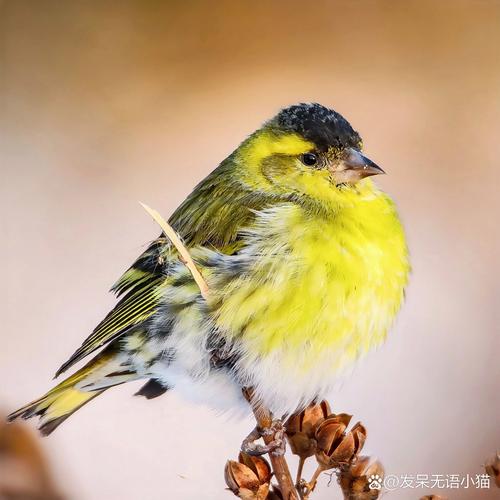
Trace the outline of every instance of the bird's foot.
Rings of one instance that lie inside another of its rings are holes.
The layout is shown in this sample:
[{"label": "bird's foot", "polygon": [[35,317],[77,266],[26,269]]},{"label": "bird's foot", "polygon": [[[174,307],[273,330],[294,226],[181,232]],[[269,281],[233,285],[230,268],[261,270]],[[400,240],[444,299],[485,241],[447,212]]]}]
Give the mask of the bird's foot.
[{"label": "bird's foot", "polygon": [[[284,427],[281,420],[274,420],[269,428],[262,429],[255,427],[249,435],[244,440],[241,446],[241,450],[246,453],[253,456],[260,456],[269,453],[279,456],[285,455],[286,445]],[[265,438],[266,444],[260,444],[255,442],[261,438]]]}]

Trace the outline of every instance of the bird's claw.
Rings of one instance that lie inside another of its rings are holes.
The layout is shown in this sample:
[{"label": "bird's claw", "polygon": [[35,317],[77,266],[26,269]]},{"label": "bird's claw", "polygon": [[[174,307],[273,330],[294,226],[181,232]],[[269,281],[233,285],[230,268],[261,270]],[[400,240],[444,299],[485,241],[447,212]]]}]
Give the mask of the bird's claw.
[{"label": "bird's claw", "polygon": [[[241,446],[241,450],[246,453],[253,456],[260,456],[271,452],[274,455],[281,456],[285,454],[286,446],[285,435],[283,423],[279,420],[274,420],[272,424],[269,428],[261,429],[257,427],[253,429],[251,433],[244,439]],[[270,435],[274,438],[266,444],[259,444],[255,442],[262,437],[269,437]]]}]

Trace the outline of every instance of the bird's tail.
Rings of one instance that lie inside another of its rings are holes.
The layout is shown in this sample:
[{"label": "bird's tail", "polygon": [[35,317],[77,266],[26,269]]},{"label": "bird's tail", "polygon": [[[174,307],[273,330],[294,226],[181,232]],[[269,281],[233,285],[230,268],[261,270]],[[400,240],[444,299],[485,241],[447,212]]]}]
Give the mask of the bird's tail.
[{"label": "bird's tail", "polygon": [[139,378],[135,371],[123,367],[121,356],[111,347],[104,350],[78,371],[60,383],[40,398],[31,402],[8,416],[8,420],[12,421],[20,417],[26,419],[36,416],[40,416],[39,429],[42,435],[47,435],[54,431],[59,425],[81,407],[110,387]]}]

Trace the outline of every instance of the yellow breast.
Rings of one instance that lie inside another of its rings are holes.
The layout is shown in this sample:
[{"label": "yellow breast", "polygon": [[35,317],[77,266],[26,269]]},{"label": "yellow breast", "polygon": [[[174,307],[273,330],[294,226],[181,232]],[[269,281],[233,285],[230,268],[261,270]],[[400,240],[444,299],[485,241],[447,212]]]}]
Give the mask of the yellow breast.
[{"label": "yellow breast", "polygon": [[260,213],[256,224],[248,233],[248,244],[241,258],[241,273],[224,289],[222,304],[217,315],[217,322],[220,327],[242,343],[246,352],[253,358],[273,356],[279,351],[280,362],[307,371],[315,361],[327,354],[332,370],[337,371],[383,340],[402,301],[409,270],[407,251],[403,230],[393,204],[387,196],[374,188],[370,181],[356,190],[348,191],[332,211],[317,213],[300,205],[288,204]]}]

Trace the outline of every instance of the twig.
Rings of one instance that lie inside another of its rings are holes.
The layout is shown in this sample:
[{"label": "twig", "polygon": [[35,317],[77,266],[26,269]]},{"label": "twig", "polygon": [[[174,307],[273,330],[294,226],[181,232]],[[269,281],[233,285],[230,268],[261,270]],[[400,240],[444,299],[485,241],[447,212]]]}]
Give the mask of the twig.
[{"label": "twig", "polygon": [[209,293],[209,289],[207,284],[191,257],[189,252],[175,231],[163,218],[158,212],[142,202],[139,202],[142,206],[159,225],[167,238],[171,241],[179,253],[182,261],[190,271],[195,281],[200,289],[201,294],[206,301]]},{"label": "twig", "polygon": [[[271,452],[269,456],[274,473],[284,500],[300,500],[297,491],[294,486],[292,478],[284,455],[277,455]],[[272,427],[273,420],[271,412],[253,398],[253,390],[247,389],[243,391],[246,398],[251,406],[259,428],[264,430]],[[274,436],[270,433],[264,433],[263,438],[265,444],[271,443]]]},{"label": "twig", "polygon": [[305,500],[309,499],[310,494],[311,494],[315,487],[320,474],[326,469],[320,465],[318,465],[311,479],[305,486],[305,490],[303,494],[303,499]]},{"label": "twig", "polygon": [[299,459],[298,468],[297,466],[296,484],[296,488],[299,490],[302,477],[303,469],[305,462],[305,458],[301,456]]}]

